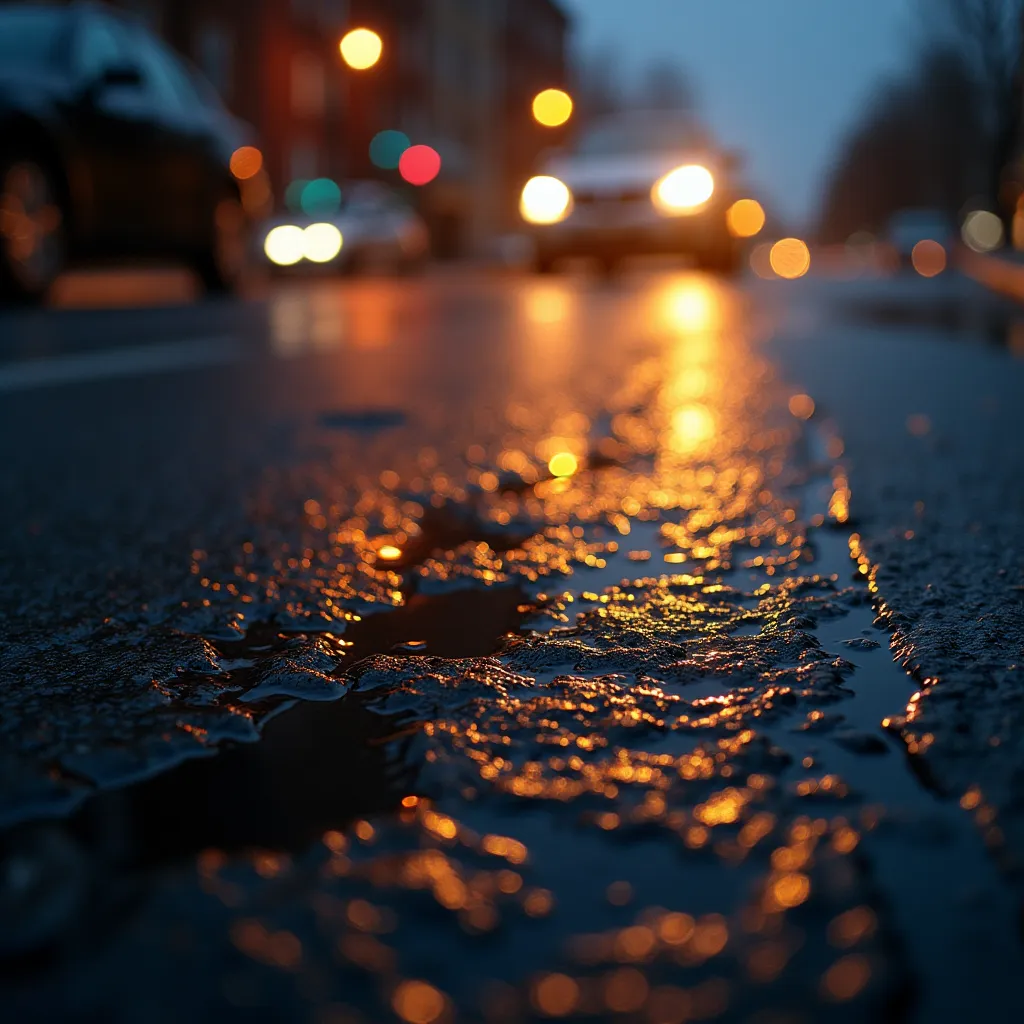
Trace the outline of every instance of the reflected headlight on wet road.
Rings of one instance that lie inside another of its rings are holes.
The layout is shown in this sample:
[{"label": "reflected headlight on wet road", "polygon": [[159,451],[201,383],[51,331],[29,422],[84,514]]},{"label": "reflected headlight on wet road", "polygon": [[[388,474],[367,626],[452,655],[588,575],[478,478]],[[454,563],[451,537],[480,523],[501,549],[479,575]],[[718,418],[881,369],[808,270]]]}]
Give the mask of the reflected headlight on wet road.
[{"label": "reflected headlight on wet road", "polygon": [[539,225],[548,225],[557,223],[565,219],[571,213],[573,201],[570,189],[560,180],[551,176],[537,176],[529,180],[522,190],[520,205],[521,216],[529,223]]},{"label": "reflected headlight on wet road", "polygon": [[700,165],[688,165],[674,169],[656,182],[651,193],[653,203],[662,215],[675,216],[698,212],[712,197],[715,187],[714,178],[708,169]]}]

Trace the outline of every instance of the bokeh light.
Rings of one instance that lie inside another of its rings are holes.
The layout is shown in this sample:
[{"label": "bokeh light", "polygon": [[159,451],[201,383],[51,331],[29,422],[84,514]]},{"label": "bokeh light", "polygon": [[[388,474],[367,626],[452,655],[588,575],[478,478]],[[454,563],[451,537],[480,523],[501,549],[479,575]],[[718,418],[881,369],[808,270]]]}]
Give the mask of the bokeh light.
[{"label": "bokeh light", "polygon": [[559,452],[552,457],[549,461],[548,468],[552,475],[556,477],[565,478],[571,477],[578,471],[579,465],[576,456],[569,452]]},{"label": "bokeh light", "polygon": [[391,544],[385,544],[378,550],[377,555],[379,559],[386,561],[396,561],[400,559],[403,553],[401,549],[395,545]]},{"label": "bokeh light", "polygon": [[652,191],[652,198],[657,208],[663,213],[670,215],[693,212],[702,207],[713,195],[715,186],[713,176],[707,168],[699,165],[688,165],[674,169],[658,181]]},{"label": "bokeh light", "polygon": [[254,176],[240,180],[240,192],[243,208],[248,217],[255,219],[265,216],[271,211],[273,205],[273,195],[269,178],[265,171],[260,171]]},{"label": "bokeh light", "polygon": [[758,201],[749,198],[737,200],[727,211],[727,228],[735,238],[750,238],[755,236],[763,229],[766,219],[764,209]]},{"label": "bokeh light", "polygon": [[403,154],[410,148],[411,142],[407,135],[400,131],[388,129],[380,132],[374,137],[370,144],[369,151],[371,162],[379,168],[387,170],[394,170],[398,168]]},{"label": "bokeh light", "polygon": [[341,190],[337,183],[327,178],[319,178],[308,182],[303,186],[299,200],[299,204],[303,212],[310,216],[328,216],[337,212],[341,205]]},{"label": "bokeh light", "polygon": [[550,176],[536,176],[528,181],[523,190],[520,203],[520,211],[523,218],[531,224],[546,225],[557,223],[565,218],[571,210],[572,196],[568,187],[557,178]]},{"label": "bokeh light", "polygon": [[540,124],[547,127],[558,127],[569,121],[573,111],[573,102],[570,96],[563,90],[551,88],[541,92],[534,98],[532,108],[534,119]]},{"label": "bokeh light", "polygon": [[785,279],[797,279],[807,274],[811,264],[811,257],[809,248],[803,240],[796,238],[785,238],[775,243],[770,252],[770,265],[775,274]]},{"label": "bokeh light", "polygon": [[260,172],[263,166],[263,156],[258,148],[251,146],[242,146],[235,150],[230,159],[230,169],[235,178],[241,181],[251,179]]},{"label": "bokeh light", "polygon": [[355,70],[365,70],[377,64],[381,57],[383,49],[383,44],[379,35],[370,29],[358,28],[350,31],[341,39],[340,50],[343,59],[348,66]]},{"label": "bokeh light", "polygon": [[264,245],[264,251],[268,259],[273,263],[279,266],[290,266],[296,264],[303,258],[305,246],[305,237],[302,229],[294,225],[282,225],[274,228],[267,234]]},{"label": "bokeh light", "polygon": [[993,251],[1002,245],[1004,238],[1004,228],[1001,220],[996,214],[986,210],[976,210],[966,216],[962,228],[962,238],[966,245],[974,251],[981,253]]},{"label": "bokeh light", "polygon": [[809,420],[814,414],[816,409],[816,405],[813,399],[808,395],[803,393],[799,393],[790,397],[788,404],[789,411],[794,417],[805,420]]},{"label": "bokeh light", "polygon": [[759,278],[766,280],[774,279],[774,272],[771,265],[771,259],[772,243],[764,242],[755,246],[750,255],[750,267]]},{"label": "bokeh light", "polygon": [[343,237],[341,231],[333,224],[324,222],[308,225],[303,232],[303,246],[302,255],[313,263],[328,263],[337,257],[343,246]]},{"label": "bokeh light", "polygon": [[911,255],[911,262],[917,273],[926,278],[931,278],[941,274],[947,267],[947,258],[945,249],[938,241],[926,239],[917,243],[913,248]]},{"label": "bokeh light", "polygon": [[701,403],[691,403],[680,408],[673,413],[671,434],[668,440],[671,447],[677,452],[686,454],[692,453],[712,439],[715,432],[715,421],[707,406]]},{"label": "bokeh light", "polygon": [[434,180],[440,172],[442,162],[439,153],[431,147],[426,145],[416,145],[408,147],[401,155],[398,167],[401,177],[410,184],[417,186],[423,186]]},{"label": "bokeh light", "polygon": [[310,183],[305,179],[296,179],[289,183],[284,192],[284,201],[287,208],[294,212],[301,210],[301,202],[303,193],[306,187]]}]

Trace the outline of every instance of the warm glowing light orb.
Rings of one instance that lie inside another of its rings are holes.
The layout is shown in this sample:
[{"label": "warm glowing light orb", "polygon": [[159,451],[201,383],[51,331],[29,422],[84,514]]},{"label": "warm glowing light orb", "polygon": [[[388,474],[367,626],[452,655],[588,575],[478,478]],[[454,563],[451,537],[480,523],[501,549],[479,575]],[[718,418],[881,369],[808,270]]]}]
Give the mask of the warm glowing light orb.
[{"label": "warm glowing light orb", "polygon": [[816,407],[814,400],[807,394],[800,393],[794,395],[789,399],[788,406],[791,413],[794,417],[805,420],[809,420],[814,414]]},{"label": "warm glowing light orb", "polygon": [[378,558],[385,561],[395,561],[401,558],[403,553],[401,549],[394,545],[388,544],[382,546],[377,553]]},{"label": "warm glowing light orb", "polygon": [[303,232],[303,257],[315,263],[328,263],[337,257],[343,246],[343,237],[341,232],[335,225],[326,222],[310,224]]},{"label": "warm glowing light orb", "polygon": [[267,234],[264,245],[264,251],[268,259],[273,263],[279,266],[290,266],[299,262],[303,258],[305,247],[305,232],[296,225],[282,225],[274,228]]},{"label": "warm glowing light orb", "polygon": [[699,165],[686,165],[669,172],[656,183],[652,191],[652,199],[658,209],[664,214],[675,215],[696,211],[712,197],[715,187],[713,175],[707,168]]},{"label": "warm glowing light orb", "polygon": [[770,252],[770,265],[775,274],[785,279],[797,279],[807,274],[811,264],[811,257],[809,248],[805,242],[796,238],[785,238],[775,243]]},{"label": "warm glowing light orb", "polygon": [[235,178],[241,181],[252,178],[259,173],[263,166],[263,156],[258,148],[251,146],[242,146],[234,151],[230,159],[230,169]]},{"label": "warm glowing light orb", "polygon": [[913,247],[911,255],[911,262],[917,273],[926,278],[931,278],[941,274],[947,267],[947,257],[945,249],[942,244],[934,240],[926,239],[920,241]]},{"label": "warm glowing light orb", "polygon": [[571,212],[572,196],[568,186],[553,176],[536,176],[527,182],[522,192],[520,203],[520,211],[523,219],[532,224],[545,225],[557,223],[565,218]]},{"label": "warm glowing light orb", "polygon": [[560,478],[567,478],[575,475],[579,468],[579,464],[577,459],[572,453],[566,452],[559,452],[552,457],[548,464],[549,470],[553,476]]},{"label": "warm glowing light orb", "polygon": [[541,91],[533,100],[532,108],[534,119],[540,124],[546,127],[558,127],[569,121],[573,111],[573,102],[569,94],[560,89],[551,88]]},{"label": "warm glowing light orb", "polygon": [[966,245],[976,252],[982,253],[992,251],[1000,247],[1004,240],[1004,228],[1001,220],[996,214],[986,210],[976,210],[966,216],[962,228],[962,238]]},{"label": "warm glowing light orb", "polygon": [[715,421],[707,407],[699,403],[694,403],[683,406],[672,414],[672,431],[671,444],[676,451],[684,453],[692,452],[713,438],[715,431]]},{"label": "warm glowing light orb", "polygon": [[439,153],[431,147],[426,145],[416,145],[408,147],[401,155],[398,166],[401,177],[410,184],[417,186],[423,186],[434,180],[440,173],[442,162]]},{"label": "warm glowing light orb", "polygon": [[735,238],[750,238],[756,236],[763,229],[766,219],[765,211],[759,202],[753,199],[740,199],[733,204],[727,212],[727,228]]},{"label": "warm glowing light orb", "polygon": [[364,28],[351,29],[340,42],[340,51],[343,59],[348,66],[355,70],[365,70],[374,66],[380,60],[383,49],[383,44],[380,36],[374,31]]}]

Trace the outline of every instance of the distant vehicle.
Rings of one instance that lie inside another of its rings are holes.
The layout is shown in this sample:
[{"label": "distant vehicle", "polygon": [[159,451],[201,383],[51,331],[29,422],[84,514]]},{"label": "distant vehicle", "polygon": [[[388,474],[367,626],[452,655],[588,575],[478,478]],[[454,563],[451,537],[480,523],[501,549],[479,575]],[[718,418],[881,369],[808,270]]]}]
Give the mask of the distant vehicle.
[{"label": "distant vehicle", "polygon": [[930,240],[939,243],[948,250],[955,243],[957,235],[954,223],[948,215],[939,210],[923,208],[909,208],[897,212],[890,220],[886,235],[887,241],[902,266],[911,266],[914,247],[921,241]]},{"label": "distant vehicle", "polygon": [[689,254],[701,268],[728,274],[739,268],[741,245],[728,231],[727,212],[737,196],[732,179],[736,159],[712,145],[691,117],[674,112],[616,114],[590,125],[570,151],[553,156],[523,190],[519,208],[534,241],[536,270],[548,273],[562,257],[592,256],[609,271],[624,257],[635,254]]},{"label": "distant vehicle", "polygon": [[317,266],[348,272],[369,268],[405,273],[421,268],[429,256],[429,239],[426,223],[395,189],[373,181],[341,183],[338,208],[330,213],[293,215],[283,214],[264,222],[260,239],[263,256],[271,267],[310,270]]},{"label": "distant vehicle", "polygon": [[64,267],[103,258],[147,257],[183,259],[194,267],[210,290],[230,290],[240,278],[247,251],[247,224],[238,183],[229,170],[232,154],[252,139],[250,130],[226,111],[208,82],[133,19],[100,4],[18,4],[0,6],[0,296],[18,301],[40,300]]}]

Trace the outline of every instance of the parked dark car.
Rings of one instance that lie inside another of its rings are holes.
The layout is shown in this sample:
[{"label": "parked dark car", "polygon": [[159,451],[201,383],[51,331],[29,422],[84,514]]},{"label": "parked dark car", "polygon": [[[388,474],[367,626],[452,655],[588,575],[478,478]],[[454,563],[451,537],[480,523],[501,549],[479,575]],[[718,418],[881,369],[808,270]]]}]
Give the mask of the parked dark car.
[{"label": "parked dark car", "polygon": [[230,290],[237,282],[246,261],[248,223],[238,183],[230,171],[232,153],[251,141],[251,131],[224,109],[212,88],[187,63],[131,17],[96,3],[0,5],[0,297],[17,300],[39,300],[66,266],[102,259],[133,257],[183,259],[193,266],[210,290]]}]

